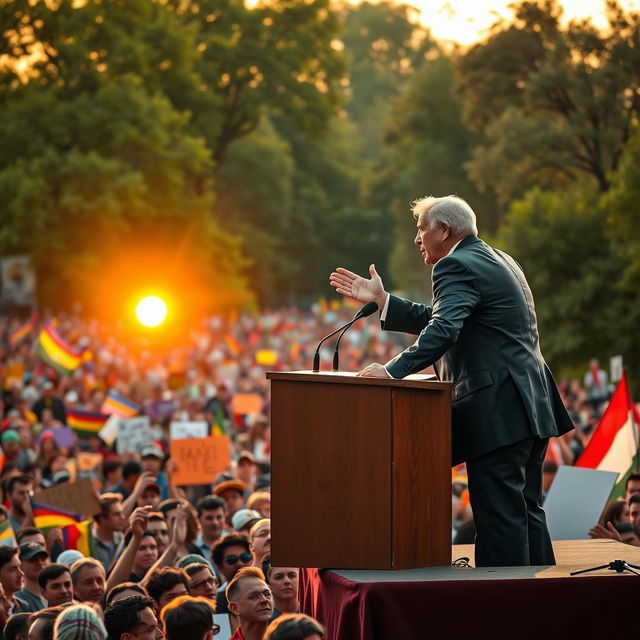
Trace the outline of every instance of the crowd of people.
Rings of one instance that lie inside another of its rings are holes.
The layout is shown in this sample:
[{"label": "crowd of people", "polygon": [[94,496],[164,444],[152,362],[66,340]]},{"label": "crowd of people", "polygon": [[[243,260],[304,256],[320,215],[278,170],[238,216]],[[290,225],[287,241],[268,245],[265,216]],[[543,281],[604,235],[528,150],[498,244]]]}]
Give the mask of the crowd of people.
[{"label": "crowd of people", "polygon": [[[150,345],[128,344],[96,322],[88,322],[73,314],[55,319],[56,331],[84,357],[78,369],[66,376],[47,364],[38,354],[38,326],[20,335],[24,321],[9,317],[0,318],[0,376],[3,392],[0,404],[0,442],[3,454],[1,522],[9,522],[13,537],[0,537],[0,622],[5,639],[53,640],[104,640],[210,638],[224,632],[226,623],[234,640],[323,639],[323,626],[299,611],[299,568],[270,565],[271,524],[269,391],[265,370],[309,369],[318,340],[353,317],[354,309],[320,304],[310,312],[292,309],[226,318],[212,317],[191,332],[187,345],[156,353]],[[67,544],[58,528],[36,528],[31,501],[34,492],[73,481],[78,472],[74,460],[82,451],[100,455],[101,464],[94,480],[101,510],[93,516],[91,558]],[[136,404],[150,420],[153,439],[137,453],[115,454],[116,448],[96,435],[76,438],[71,446],[60,446],[54,436],[74,409],[99,413],[110,389]],[[231,464],[204,486],[176,486],[173,479],[170,427],[172,421],[203,421],[229,435]],[[561,380],[559,388],[577,429],[553,442],[545,470],[551,477],[558,464],[572,464],[587,444],[611,393],[606,379],[591,365],[585,381]],[[346,336],[341,351],[342,369],[356,371],[372,360],[385,362],[402,348],[401,337],[381,331],[378,322],[370,321],[354,327]],[[640,545],[640,478],[631,478],[626,498],[612,505],[592,533]],[[462,469],[452,476],[453,542],[468,542],[474,531]],[[259,394],[261,410],[247,414],[234,411],[235,394]],[[328,370],[333,344],[321,352],[324,365]]]}]

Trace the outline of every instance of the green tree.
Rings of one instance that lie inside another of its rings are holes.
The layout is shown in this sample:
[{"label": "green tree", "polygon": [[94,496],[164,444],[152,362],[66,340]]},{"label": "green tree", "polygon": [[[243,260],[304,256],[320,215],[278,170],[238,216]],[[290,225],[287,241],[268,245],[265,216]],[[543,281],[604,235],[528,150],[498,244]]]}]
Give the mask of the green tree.
[{"label": "green tree", "polygon": [[637,55],[637,43],[640,36],[640,14],[630,11],[626,13],[614,1],[608,2],[607,13],[610,29],[601,33],[588,21],[571,21],[567,27],[560,26],[561,9],[555,0],[542,0],[516,4],[514,19],[499,22],[485,41],[474,46],[459,60],[460,90],[464,100],[467,121],[483,133],[485,140],[475,148],[470,166],[471,175],[481,188],[495,188],[502,202],[506,203],[535,185],[550,187],[569,184],[582,176],[591,176],[603,192],[609,188],[609,172],[616,169],[632,123],[638,118],[640,102],[640,61]]},{"label": "green tree", "polygon": [[604,360],[618,353],[624,354],[626,360],[638,364],[635,326],[639,315],[637,293],[619,288],[619,279],[625,268],[625,257],[613,247],[608,235],[606,210],[596,181],[580,181],[562,190],[551,192],[534,189],[512,204],[498,235],[497,244],[508,252],[523,266],[535,298],[543,353],[555,370],[574,370],[585,366],[590,357],[597,356]]}]

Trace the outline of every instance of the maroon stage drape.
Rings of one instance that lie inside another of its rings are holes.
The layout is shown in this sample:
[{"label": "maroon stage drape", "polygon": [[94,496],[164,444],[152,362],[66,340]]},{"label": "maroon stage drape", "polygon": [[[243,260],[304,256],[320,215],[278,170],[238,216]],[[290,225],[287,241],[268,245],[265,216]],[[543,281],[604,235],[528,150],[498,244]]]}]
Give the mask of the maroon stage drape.
[{"label": "maroon stage drape", "polygon": [[564,638],[598,639],[609,638],[623,639],[640,638],[640,627],[635,616],[640,590],[640,576],[615,574],[584,577],[406,582],[353,582],[330,570],[302,569],[300,591],[302,611],[321,621],[328,628],[327,640],[380,640],[442,638],[498,638],[537,639]]}]

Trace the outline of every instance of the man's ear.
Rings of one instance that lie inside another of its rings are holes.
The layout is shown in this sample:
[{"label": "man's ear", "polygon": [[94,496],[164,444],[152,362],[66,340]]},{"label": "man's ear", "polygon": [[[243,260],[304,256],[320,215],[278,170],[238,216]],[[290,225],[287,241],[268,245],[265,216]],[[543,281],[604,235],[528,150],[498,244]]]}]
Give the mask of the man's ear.
[{"label": "man's ear", "polygon": [[228,608],[230,612],[237,616],[238,614],[238,607],[237,603],[233,602],[229,602],[228,604]]},{"label": "man's ear", "polygon": [[441,223],[441,225],[443,236],[443,240],[448,239],[451,235],[451,229],[449,225],[445,223]]}]

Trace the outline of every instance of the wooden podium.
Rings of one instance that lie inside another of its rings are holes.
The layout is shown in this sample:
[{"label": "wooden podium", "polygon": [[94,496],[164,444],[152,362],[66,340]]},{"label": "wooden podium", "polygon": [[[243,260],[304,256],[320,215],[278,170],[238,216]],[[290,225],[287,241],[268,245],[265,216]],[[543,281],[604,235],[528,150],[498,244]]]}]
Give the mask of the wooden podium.
[{"label": "wooden podium", "polygon": [[351,373],[270,372],[266,375],[271,381],[272,467],[272,566],[286,566],[388,570],[449,565],[451,556],[451,450],[450,440],[451,384],[436,381],[432,376],[413,376],[400,380],[357,377]]}]

